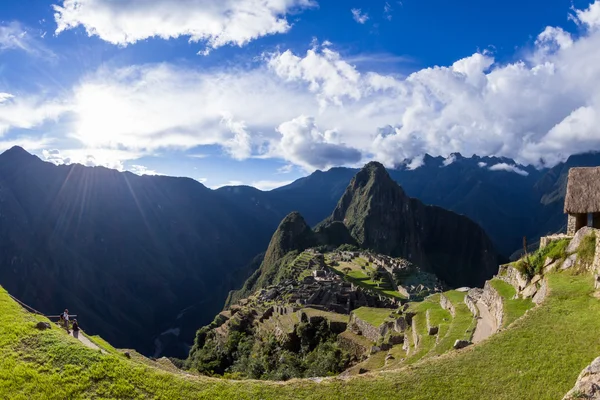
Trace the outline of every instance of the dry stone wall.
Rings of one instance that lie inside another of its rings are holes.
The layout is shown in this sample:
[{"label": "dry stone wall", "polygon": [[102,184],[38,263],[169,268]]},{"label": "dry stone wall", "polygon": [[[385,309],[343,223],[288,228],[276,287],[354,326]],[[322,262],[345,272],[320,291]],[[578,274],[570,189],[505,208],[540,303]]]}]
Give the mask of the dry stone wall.
[{"label": "dry stone wall", "polygon": [[471,312],[475,318],[476,317],[477,317],[479,313],[476,304],[476,300],[475,300],[468,294],[467,293],[464,300],[465,304]]},{"label": "dry stone wall", "polygon": [[489,281],[486,281],[483,292],[481,297],[481,301],[486,305],[490,312],[498,328],[502,327],[503,319],[504,307],[502,298],[496,290],[491,285]]},{"label": "dry stone wall", "polygon": [[499,273],[497,277],[512,285],[518,293],[526,287],[528,282],[528,278],[523,274],[513,267],[509,265],[501,266]]},{"label": "dry stone wall", "polygon": [[376,342],[381,336],[379,327],[376,327],[364,321],[359,318],[353,313],[351,317],[350,325],[355,334],[359,334],[367,338],[373,342]]},{"label": "dry stone wall", "polygon": [[456,312],[454,305],[450,302],[450,301],[444,294],[440,294],[440,306],[444,309],[450,312],[450,313],[454,318],[456,314]]}]

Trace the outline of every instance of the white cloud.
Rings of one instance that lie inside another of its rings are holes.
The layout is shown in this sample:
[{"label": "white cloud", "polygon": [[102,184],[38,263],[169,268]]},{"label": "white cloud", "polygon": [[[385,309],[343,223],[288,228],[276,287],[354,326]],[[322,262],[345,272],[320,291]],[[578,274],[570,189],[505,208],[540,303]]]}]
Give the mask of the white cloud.
[{"label": "white cloud", "polygon": [[23,51],[31,55],[50,58],[54,57],[54,53],[45,47],[41,42],[36,39],[36,34],[18,22],[14,21],[13,22],[0,24],[0,51],[13,50],[18,50]]},{"label": "white cloud", "polygon": [[56,121],[60,116],[69,111],[71,107],[69,103],[61,99],[51,100],[41,96],[31,95],[15,95],[8,93],[0,93],[0,136],[4,135],[8,130],[17,128],[24,129],[31,129],[40,126],[49,121]]},{"label": "white cloud", "polygon": [[137,175],[164,175],[156,171],[148,168],[142,165],[133,164],[129,169],[129,171]]},{"label": "white cloud", "polygon": [[286,174],[292,172],[294,168],[294,164],[287,164],[277,169],[278,174],[279,173]]},{"label": "white cloud", "polygon": [[365,24],[369,19],[368,13],[363,14],[361,9],[353,8],[351,11],[353,18],[357,23],[361,24]]},{"label": "white cloud", "polygon": [[484,162],[479,162],[478,165],[480,168],[483,168],[487,166],[488,164]]},{"label": "white cloud", "polygon": [[234,136],[223,143],[223,146],[231,156],[233,158],[237,160],[243,160],[248,158],[252,153],[252,140],[251,136],[248,132],[245,123],[240,121],[234,121],[231,116],[224,116],[221,122]]},{"label": "white cloud", "polygon": [[292,27],[285,16],[300,10],[316,6],[314,0],[141,0],[64,0],[54,7],[57,34],[80,26],[84,27],[89,36],[96,36],[112,44],[124,46],[146,39],[155,37],[166,39],[188,37],[191,42],[206,42],[207,50],[199,52],[205,54],[212,49],[231,44],[241,46],[262,36],[286,32]]},{"label": "white cloud", "polygon": [[[422,69],[405,77],[359,69],[330,45],[316,45],[304,53],[283,51],[265,55],[250,69],[195,69],[191,67],[176,67],[168,63],[117,68],[107,67],[83,79],[73,90],[73,99],[62,102],[10,93],[0,94],[0,131],[39,126],[68,112],[72,112],[73,125],[60,125],[70,138],[81,142],[81,150],[67,154],[69,158],[87,161],[86,155],[93,155],[96,162],[115,165],[167,149],[187,150],[204,145],[218,145],[232,158],[275,157],[309,170],[376,159],[388,165],[397,165],[405,159],[414,160],[410,167],[417,168],[425,153],[447,157],[453,153],[505,156],[513,158],[520,164],[554,164],[574,153],[600,148],[600,49],[600,29],[585,29],[575,36],[552,26],[541,33],[523,61],[499,64],[490,53],[476,53],[448,65]],[[599,1],[579,15],[579,23],[590,27]]]},{"label": "white cloud", "polygon": [[273,149],[273,155],[279,155],[283,158],[302,166],[307,170],[322,169],[334,166],[355,163],[361,160],[362,156],[360,151],[342,144],[334,143],[330,138],[331,133],[327,132],[323,133],[318,129],[313,118],[304,116],[300,116],[292,120],[282,123],[277,129],[282,136],[281,142],[277,148]]},{"label": "white cloud", "polygon": [[590,29],[595,29],[600,27],[600,1],[594,1],[586,10],[580,10],[574,9],[575,15],[571,17],[575,22],[585,26]]},{"label": "white cloud", "polygon": [[529,174],[528,172],[514,165],[510,165],[506,163],[500,163],[489,167],[490,172],[491,171],[500,171],[513,172],[523,176],[528,176]]},{"label": "white cloud", "polygon": [[250,184],[250,186],[252,186],[260,190],[265,191],[269,191],[289,184],[293,182],[292,180],[284,181],[260,180],[262,181],[255,181]]},{"label": "white cloud", "polygon": [[455,162],[457,158],[456,155],[453,154],[444,160],[443,164],[444,168],[446,166],[448,166]]},{"label": "white cloud", "polygon": [[392,13],[393,9],[389,2],[386,2],[384,6],[384,15],[387,20],[390,21],[392,20]]}]

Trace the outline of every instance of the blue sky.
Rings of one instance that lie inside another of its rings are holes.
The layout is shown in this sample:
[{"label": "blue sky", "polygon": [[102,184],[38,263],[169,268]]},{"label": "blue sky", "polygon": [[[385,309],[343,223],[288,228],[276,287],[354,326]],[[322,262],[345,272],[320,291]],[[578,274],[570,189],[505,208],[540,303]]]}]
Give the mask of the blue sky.
[{"label": "blue sky", "polygon": [[452,153],[505,156],[536,165],[552,165],[575,153],[600,148],[600,1],[554,0],[451,2],[444,0],[363,1],[299,0],[17,0],[0,2],[0,150],[19,144],[49,162],[100,165],[141,173],[189,176],[213,188],[227,184],[249,184],[268,190],[314,171],[342,165],[357,166],[374,159],[393,167],[408,157],[417,168],[423,153],[447,157]]}]

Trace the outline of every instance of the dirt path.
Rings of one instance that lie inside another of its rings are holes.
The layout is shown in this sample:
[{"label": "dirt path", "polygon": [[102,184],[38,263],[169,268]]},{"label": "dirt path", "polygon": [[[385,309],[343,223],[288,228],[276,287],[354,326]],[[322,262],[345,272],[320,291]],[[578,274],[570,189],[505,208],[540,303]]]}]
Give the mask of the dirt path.
[{"label": "dirt path", "polygon": [[79,340],[82,344],[91,349],[98,350],[99,350],[103,353],[107,353],[91,341],[84,335],[82,331],[77,331],[79,332],[70,331],[69,335]]},{"label": "dirt path", "polygon": [[489,311],[488,307],[482,302],[478,301],[476,305],[479,311],[479,316],[474,334],[472,339],[473,343],[478,343],[484,340],[496,332],[497,328],[495,325],[494,319]]}]

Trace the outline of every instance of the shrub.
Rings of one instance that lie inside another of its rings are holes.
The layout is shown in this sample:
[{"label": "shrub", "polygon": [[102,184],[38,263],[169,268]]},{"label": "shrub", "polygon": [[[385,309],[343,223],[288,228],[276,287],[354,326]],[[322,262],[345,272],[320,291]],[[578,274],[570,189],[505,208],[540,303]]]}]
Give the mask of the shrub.
[{"label": "shrub", "polygon": [[555,261],[560,260],[564,261],[567,256],[566,249],[569,243],[569,239],[563,239],[551,242],[544,248],[532,254],[521,259],[514,264],[514,267],[522,273],[531,278],[536,275],[542,273],[546,259],[549,258]]}]

